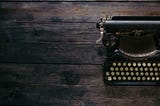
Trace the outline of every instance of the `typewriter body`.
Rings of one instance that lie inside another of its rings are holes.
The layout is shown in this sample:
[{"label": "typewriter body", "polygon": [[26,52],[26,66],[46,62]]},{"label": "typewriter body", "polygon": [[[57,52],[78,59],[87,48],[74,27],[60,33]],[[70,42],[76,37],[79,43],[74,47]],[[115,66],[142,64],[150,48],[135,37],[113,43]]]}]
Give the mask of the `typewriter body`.
[{"label": "typewriter body", "polygon": [[104,46],[106,46],[106,57],[103,70],[103,75],[104,81],[106,84],[113,85],[160,85],[160,17],[158,16],[113,16],[115,17],[107,18],[109,19],[104,18],[98,23],[97,24],[97,28],[99,29]]}]

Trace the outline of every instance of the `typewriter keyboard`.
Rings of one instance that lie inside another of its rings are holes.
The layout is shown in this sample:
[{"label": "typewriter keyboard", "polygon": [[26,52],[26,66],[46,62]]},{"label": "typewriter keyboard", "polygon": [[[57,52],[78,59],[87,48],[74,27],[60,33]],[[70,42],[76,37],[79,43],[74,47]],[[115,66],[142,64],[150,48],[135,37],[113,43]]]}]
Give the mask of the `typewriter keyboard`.
[{"label": "typewriter keyboard", "polygon": [[107,71],[106,69],[104,75],[106,76],[104,77],[106,82],[106,83],[111,84],[118,84],[139,85],[157,85],[159,83],[160,79],[160,62],[113,62],[108,69]]}]

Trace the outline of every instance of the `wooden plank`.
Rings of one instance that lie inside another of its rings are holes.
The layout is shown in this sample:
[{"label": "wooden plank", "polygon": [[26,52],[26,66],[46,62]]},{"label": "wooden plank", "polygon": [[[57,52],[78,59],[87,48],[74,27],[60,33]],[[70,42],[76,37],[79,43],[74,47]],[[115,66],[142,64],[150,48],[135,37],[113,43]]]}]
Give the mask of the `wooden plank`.
[{"label": "wooden plank", "polygon": [[[92,106],[96,105],[101,106],[118,106],[116,105],[127,106],[129,105],[134,106],[159,106],[160,102],[159,99],[160,91],[156,87],[146,86],[148,87],[126,86],[105,86],[102,79],[103,48],[95,46],[92,42],[97,34],[97,32],[92,26],[99,20],[99,16],[104,10],[109,12],[111,10],[117,11],[119,10],[114,10],[116,5],[122,14],[122,7],[124,7],[128,13],[125,13],[132,15],[137,8],[144,5],[144,9],[137,13],[141,15],[154,15],[159,14],[158,10],[158,4],[154,3],[149,4],[145,3],[133,3],[133,8],[131,3],[121,3],[117,5],[118,3],[113,3],[111,7],[108,3],[97,3],[83,2],[85,3],[78,2],[74,3],[70,2],[50,3],[29,3],[18,2],[16,3],[2,3],[1,16],[1,22],[5,21],[10,23],[0,24],[3,26],[0,38],[1,45],[0,46],[0,68],[0,105],[31,105],[29,106],[37,105],[42,106],[46,105],[67,106],[76,106],[83,105]],[[2,64],[3,62],[7,62],[20,63],[20,64]],[[75,5],[79,10],[75,10]],[[74,65],[64,65],[66,64],[76,64]],[[20,26],[19,24],[13,22],[20,22]],[[153,9],[149,13],[149,9]],[[75,12],[75,16],[71,15]],[[62,22],[62,26],[58,24]],[[88,22],[92,24],[85,23],[84,22]],[[30,63],[28,64],[22,64],[23,63]],[[59,22],[56,25],[55,22]],[[92,31],[88,31],[89,28]],[[94,8],[96,7],[101,9]],[[95,14],[93,14],[95,10]]]},{"label": "wooden plank", "polygon": [[[100,65],[68,65],[40,64],[42,65],[36,64],[0,64],[0,94],[1,92],[0,99],[1,99],[0,104],[13,105],[13,104],[18,105],[34,105],[41,104],[46,105],[51,104],[64,105],[64,103],[69,106],[83,103],[87,105],[108,105],[110,106],[119,104],[124,105],[134,104],[133,106],[139,104],[143,106],[158,106],[159,102],[159,97],[160,89],[157,89],[157,87],[149,86],[111,86],[104,85],[102,78],[102,73]],[[67,83],[66,76],[70,77],[70,83]],[[73,81],[78,79],[77,74],[80,78],[77,82],[73,83]],[[75,76],[69,76],[72,72]],[[52,76],[52,80],[51,82],[47,79],[51,79]]]},{"label": "wooden plank", "polygon": [[[88,87],[86,88],[92,90],[98,89],[92,96],[99,95],[95,93],[97,92],[101,92],[100,90],[105,90],[105,94],[101,94],[108,97],[127,98],[125,94],[139,97],[144,96],[151,98],[156,96],[158,92],[159,90],[156,86],[129,86],[105,86],[105,85],[102,80],[102,66],[100,65],[65,65],[61,64],[57,65],[53,64],[40,64],[42,65],[36,64],[0,64],[0,73],[1,83],[4,82],[4,83],[11,82],[11,81],[16,83],[23,84],[22,86],[32,88],[38,89],[41,88],[41,89],[45,88],[49,89],[50,87],[63,88],[71,88]],[[8,89],[8,85],[7,88],[5,85],[1,85],[0,84],[1,88],[5,88]],[[70,84],[66,79],[70,77],[73,77],[71,78],[70,79]],[[76,83],[72,83],[72,81],[76,80],[79,79]],[[47,79],[51,79],[51,77],[53,81],[51,82]],[[14,86],[10,85],[11,89],[13,87],[14,89]],[[59,76],[59,80],[55,80],[58,78]],[[78,79],[77,75],[78,76],[80,77]],[[150,92],[147,91],[151,90]],[[147,94],[144,93],[148,92]],[[136,91],[131,91],[134,90]],[[156,92],[157,92],[157,93],[153,93]]]},{"label": "wooden plank", "polygon": [[[143,90],[147,89],[146,88],[136,87],[131,87],[133,88],[127,87],[117,87],[111,87],[106,89],[101,87],[97,87],[79,86],[50,86],[46,87],[46,86],[41,87],[37,86],[38,87],[23,86],[26,88],[20,88],[18,87],[15,89],[8,90],[4,89],[0,89],[6,94],[4,95],[0,95],[0,99],[4,101],[0,101],[0,104],[4,104],[9,105],[7,104],[14,105],[12,104],[19,105],[17,104],[23,105],[44,104],[42,105],[55,104],[60,104],[64,105],[65,102],[67,106],[74,105],[75,105],[82,102],[82,103],[90,105],[95,105],[100,104],[112,106],[114,105],[118,105],[122,106],[127,104],[128,105],[132,104],[131,106],[139,105],[144,106],[158,106],[159,104],[159,96],[154,91],[160,92],[158,91],[160,90],[155,87],[149,87],[150,90],[154,95],[150,97],[145,96],[141,97],[139,95],[140,91],[138,93],[136,88]],[[107,90],[112,90],[112,92],[110,93],[106,93]]]},{"label": "wooden plank", "polygon": [[10,22],[4,23],[4,22],[0,24],[2,26],[1,31],[2,29],[1,34],[3,31],[3,34],[4,38],[1,38],[9,42],[23,43],[26,42],[24,43],[46,42],[50,43],[61,42],[76,44],[95,44],[95,42],[98,38],[99,36],[99,32],[97,28],[96,30],[96,24],[94,23],[59,23],[61,22],[53,23],[25,23],[19,22],[21,23]]},{"label": "wooden plank", "polygon": [[[7,100],[1,101],[1,104],[4,104],[11,106],[15,105],[26,106],[34,106],[38,105],[41,106],[48,105],[46,106],[50,105],[61,106],[81,106],[85,105],[90,106],[122,106],[126,105],[126,106],[130,105],[131,106],[138,106],[136,105],[145,106],[159,106],[159,100],[156,98],[132,98],[128,99],[110,98],[100,98],[96,97],[85,99],[79,99],[75,97],[75,99],[57,99],[53,96],[49,96],[47,95],[43,96],[37,95],[32,95],[32,97],[28,97],[27,95],[19,93],[18,96],[21,95],[18,99],[17,99],[13,97],[7,97],[11,99],[9,100]],[[47,93],[50,92],[49,90]],[[46,92],[45,90],[44,94]],[[69,94],[68,96],[70,96]],[[4,106],[6,105],[2,105]]]},{"label": "wooden plank", "polygon": [[159,2],[110,2],[52,2],[26,2],[12,2],[14,3],[8,2],[2,2],[1,5],[0,14],[1,12],[0,20],[21,21],[29,21],[34,22],[32,21],[41,22],[68,22],[95,22],[99,21],[100,17],[108,16],[121,15],[140,15],[138,16],[147,15],[160,15],[159,6]]},{"label": "wooden plank", "polygon": [[[25,2],[23,1],[28,2],[26,1],[31,2],[35,2],[33,1],[42,2],[87,2],[87,1],[91,2],[95,2],[97,0],[1,0],[1,2],[5,2],[10,1],[11,2],[16,1],[20,1]],[[110,2],[156,2],[160,0],[99,0],[99,1],[103,2],[101,1]]]},{"label": "wooden plank", "polygon": [[154,98],[155,99],[149,98],[143,98],[135,99],[137,98],[133,99],[124,99],[108,98],[98,98],[92,99],[88,98],[90,99],[74,100],[50,100],[49,103],[51,104],[55,104],[57,106],[65,106],[63,105],[68,106],[85,106],[83,105],[88,106],[126,106],[124,105],[129,106],[127,105],[132,106],[139,106],[137,105],[144,106],[158,106],[159,104],[158,99]]},{"label": "wooden plank", "polygon": [[[1,100],[5,100],[4,101],[0,101],[1,104],[14,104],[12,103],[19,104],[24,104],[28,103],[31,105],[35,103],[41,104],[40,103],[48,104],[52,104],[70,101],[80,101],[84,102],[85,101],[92,102],[95,104],[107,104],[107,103],[115,105],[121,103],[121,105],[126,104],[135,104],[132,106],[139,104],[139,103],[143,106],[158,106],[159,102],[159,97],[155,94],[154,96],[148,97],[147,96],[139,97],[138,93],[140,93],[136,88],[143,90],[146,90],[141,88],[136,87],[128,88],[128,87],[124,89],[124,87],[112,87],[105,89],[105,88],[93,86],[94,87],[84,86],[45,86],[41,87],[37,86],[37,87],[24,86],[24,88],[21,88],[17,87],[17,89],[10,88],[11,90],[7,92],[7,90],[1,89],[1,91],[5,92],[5,96],[3,95],[1,95]],[[154,92],[156,88],[157,87],[149,87],[149,88],[153,94]],[[111,90],[112,88],[112,93],[106,93],[107,90]],[[144,104],[144,100],[150,100],[143,105],[141,104]],[[124,90],[126,91],[124,92],[121,91]],[[157,90],[155,91],[159,92],[159,90]],[[109,100],[111,102],[106,102]],[[134,102],[139,102],[137,103],[132,103]],[[136,91],[136,95],[135,93],[134,91]],[[119,92],[122,92],[123,93],[119,93]],[[69,104],[70,103],[66,104],[69,105]],[[151,90],[154,89],[153,91]],[[25,101],[23,102],[20,101]]]},{"label": "wooden plank", "polygon": [[[61,64],[57,65],[53,64],[40,64],[42,65],[36,64],[0,64],[0,83],[9,81],[7,82],[14,81],[12,82],[23,83],[32,86],[40,86],[41,83],[42,87],[44,85],[61,85],[82,85],[97,86],[101,86],[103,85],[102,76],[102,66],[100,65],[65,65]],[[1,85],[0,85],[2,87],[6,87]],[[100,82],[102,83],[99,83]]]},{"label": "wooden plank", "polygon": [[103,63],[104,49],[95,45],[91,45],[83,44],[82,45],[78,44],[63,44],[57,43],[53,44],[45,43],[10,43],[6,44],[6,43],[1,47],[0,56],[0,62],[19,63],[52,63],[59,64],[57,63],[72,64],[101,64]]}]

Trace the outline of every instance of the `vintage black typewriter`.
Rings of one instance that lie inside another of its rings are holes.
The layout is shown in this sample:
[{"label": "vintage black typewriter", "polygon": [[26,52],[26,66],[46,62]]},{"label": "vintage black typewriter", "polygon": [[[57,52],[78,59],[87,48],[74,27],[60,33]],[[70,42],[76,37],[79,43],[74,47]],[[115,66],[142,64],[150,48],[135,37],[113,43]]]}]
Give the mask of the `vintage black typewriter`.
[{"label": "vintage black typewriter", "polygon": [[101,36],[103,44],[106,46],[106,59],[104,65],[103,73],[104,77],[104,81],[106,84],[113,85],[160,85],[160,17],[158,16],[113,16],[115,17],[107,18],[108,19],[104,18],[98,23],[97,22],[97,27],[100,31]]}]

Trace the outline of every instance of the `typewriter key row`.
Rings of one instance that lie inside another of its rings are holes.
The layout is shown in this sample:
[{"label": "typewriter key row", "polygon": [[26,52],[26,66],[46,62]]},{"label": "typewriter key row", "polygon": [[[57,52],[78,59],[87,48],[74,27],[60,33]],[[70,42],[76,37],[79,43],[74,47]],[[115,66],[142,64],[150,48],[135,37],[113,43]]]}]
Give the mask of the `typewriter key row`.
[{"label": "typewriter key row", "polygon": [[109,81],[110,81],[114,80],[116,81],[120,80],[118,81],[123,80],[128,81],[126,80],[130,81],[132,80],[135,81],[159,81],[160,79],[160,77],[146,77],[142,76],[144,77],[137,76],[139,77],[132,76],[134,77],[128,76],[129,77],[123,76],[108,76],[105,78]]},{"label": "typewriter key row", "polygon": [[110,72],[106,72],[105,75],[106,76],[108,81],[115,80],[140,80],[138,81],[142,80],[145,81],[143,80],[148,80],[146,81],[151,80],[151,81],[155,80],[159,81],[160,77],[160,73],[158,72],[139,72],[141,71],[137,72],[139,71],[135,72],[137,71],[129,72],[124,71],[120,72],[122,71],[118,72],[119,71],[116,72],[112,71]]},{"label": "typewriter key row", "polygon": [[113,76],[115,75],[118,76],[120,75],[125,76],[123,75],[128,76],[159,76],[160,75],[159,72],[106,72],[107,77],[108,76],[110,75]]},{"label": "typewriter key row", "polygon": [[127,66],[132,67],[130,66],[137,67],[135,66],[142,67],[160,67],[160,63],[152,62],[153,63],[149,62],[114,62],[113,61],[112,66],[116,67],[114,66],[120,66],[118,67],[123,66]]},{"label": "typewriter key row", "polygon": [[160,71],[160,68],[154,67],[155,68],[151,67],[110,67],[110,71]]}]

